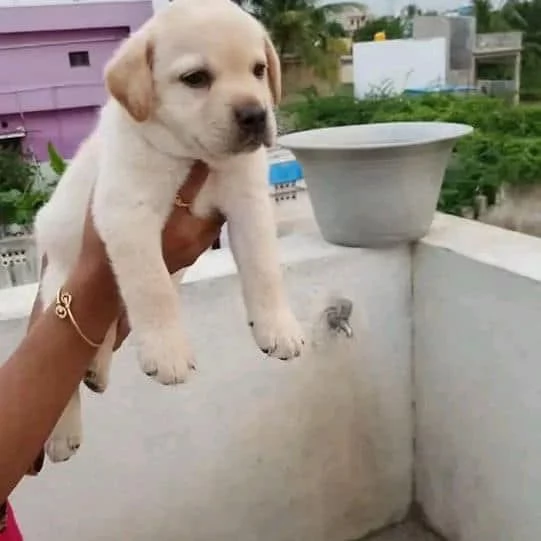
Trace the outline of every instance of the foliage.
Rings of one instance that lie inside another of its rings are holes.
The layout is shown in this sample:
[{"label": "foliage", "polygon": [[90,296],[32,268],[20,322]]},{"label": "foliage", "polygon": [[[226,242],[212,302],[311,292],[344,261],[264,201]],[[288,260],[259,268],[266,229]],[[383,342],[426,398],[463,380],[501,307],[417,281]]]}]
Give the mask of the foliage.
[{"label": "foliage", "polygon": [[[29,226],[33,221],[35,214],[43,204],[47,202],[52,192],[55,182],[48,182],[41,176],[39,166],[31,156],[9,148],[0,148],[0,226],[14,224]],[[49,142],[48,149],[51,169],[60,177],[68,166],[53,145]]]},{"label": "foliage", "polygon": [[[499,9],[494,9],[490,0],[473,0],[474,11],[477,21],[477,32],[482,33],[516,31],[522,32],[523,36],[522,71],[522,88],[521,95],[523,99],[533,99],[538,100],[541,93],[541,0],[506,0],[500,3]],[[484,65],[481,69],[481,76],[488,78],[509,78],[511,69],[494,65]]]},{"label": "foliage", "polygon": [[38,166],[27,157],[14,150],[6,148],[0,148],[0,225],[16,224],[27,225],[31,222],[36,211],[48,198],[48,191],[37,186]]},{"label": "foliage", "polygon": [[529,184],[541,182],[541,106],[514,107],[502,101],[484,96],[461,96],[430,94],[419,97],[399,97],[358,100],[348,96],[310,97],[304,101],[289,105],[284,112],[292,117],[297,130],[378,122],[405,121],[440,121],[464,123],[474,126],[475,132],[459,141],[447,170],[438,209],[459,215],[463,208],[473,206],[475,197],[484,193],[492,203],[501,184]]},{"label": "foliage", "polygon": [[358,29],[354,32],[353,39],[355,42],[368,41],[373,41],[375,35],[379,32],[385,32],[387,39],[399,39],[403,37],[404,30],[402,22],[399,18],[391,17],[382,17],[367,21],[364,27]]},{"label": "foliage", "polygon": [[67,163],[65,161],[58,152],[57,150],[51,142],[49,142],[47,147],[49,159],[49,163],[51,168],[59,177],[63,175],[67,167]]},{"label": "foliage", "polygon": [[353,6],[364,9],[364,5],[354,2],[346,2],[329,5],[320,5],[314,0],[252,0],[243,2],[239,0],[241,4],[263,23],[271,35],[281,61],[288,56],[301,58],[303,62],[312,68],[316,74],[332,83],[336,83],[339,76],[339,57],[347,52],[341,39],[345,34],[344,29],[332,18],[332,14],[338,12],[348,6]]}]

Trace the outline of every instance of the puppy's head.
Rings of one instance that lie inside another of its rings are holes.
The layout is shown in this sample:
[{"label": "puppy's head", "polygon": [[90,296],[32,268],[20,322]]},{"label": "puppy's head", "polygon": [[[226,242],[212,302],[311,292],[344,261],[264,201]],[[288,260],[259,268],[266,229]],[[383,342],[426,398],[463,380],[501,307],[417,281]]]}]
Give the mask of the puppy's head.
[{"label": "puppy's head", "polygon": [[276,136],[276,123],[272,108],[279,102],[281,91],[280,63],[274,47],[267,33],[259,23],[230,0],[176,0],[153,17],[149,22],[122,44],[106,67],[105,79],[109,92],[137,122],[160,123],[178,141],[197,156],[215,158],[252,151],[263,145],[272,146]]}]

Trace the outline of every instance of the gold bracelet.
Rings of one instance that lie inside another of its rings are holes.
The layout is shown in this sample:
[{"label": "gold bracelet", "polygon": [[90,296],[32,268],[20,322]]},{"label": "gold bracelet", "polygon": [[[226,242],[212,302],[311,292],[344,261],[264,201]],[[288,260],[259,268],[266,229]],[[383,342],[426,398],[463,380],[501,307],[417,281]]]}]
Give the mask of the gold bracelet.
[{"label": "gold bracelet", "polygon": [[81,338],[90,346],[97,349],[97,348],[101,347],[101,344],[96,343],[91,340],[85,335],[76,321],[71,310],[72,296],[69,292],[63,292],[61,288],[57,291],[55,309],[55,313],[58,318],[63,320],[68,318]]}]

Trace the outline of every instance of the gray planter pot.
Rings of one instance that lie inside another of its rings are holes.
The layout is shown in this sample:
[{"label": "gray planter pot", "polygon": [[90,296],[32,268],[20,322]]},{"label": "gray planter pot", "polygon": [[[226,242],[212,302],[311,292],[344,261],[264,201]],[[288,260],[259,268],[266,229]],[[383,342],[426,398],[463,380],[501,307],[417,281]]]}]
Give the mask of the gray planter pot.
[{"label": "gray planter pot", "polygon": [[359,247],[375,247],[418,240],[426,234],[432,222],[446,167],[456,140],[474,131],[472,127],[460,124],[432,122],[405,122],[372,124],[319,129],[288,134],[279,139],[279,144],[291,150],[303,166],[305,179],[317,223],[324,238],[331,243]]}]

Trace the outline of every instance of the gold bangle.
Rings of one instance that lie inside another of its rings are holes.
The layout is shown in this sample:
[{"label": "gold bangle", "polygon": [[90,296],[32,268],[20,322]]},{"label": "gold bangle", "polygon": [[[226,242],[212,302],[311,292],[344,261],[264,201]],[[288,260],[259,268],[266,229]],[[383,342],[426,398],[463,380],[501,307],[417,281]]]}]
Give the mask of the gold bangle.
[{"label": "gold bangle", "polygon": [[185,202],[180,195],[177,194],[175,198],[175,206],[177,206],[179,208],[183,208],[190,209],[190,203]]},{"label": "gold bangle", "polygon": [[55,313],[58,318],[63,320],[68,318],[81,338],[90,346],[97,349],[97,348],[101,347],[101,344],[96,343],[91,340],[85,335],[76,321],[71,310],[72,296],[70,293],[61,291],[63,289],[59,289],[56,296]]}]

